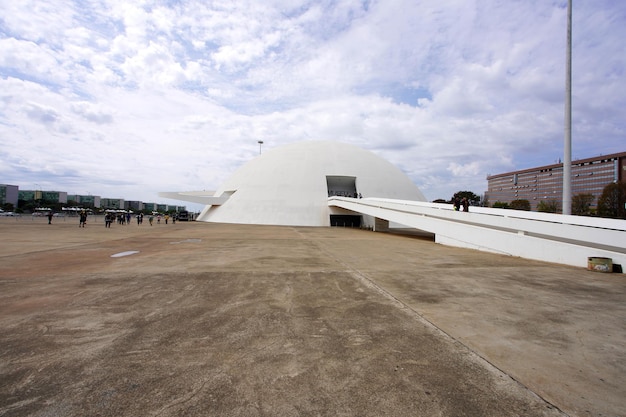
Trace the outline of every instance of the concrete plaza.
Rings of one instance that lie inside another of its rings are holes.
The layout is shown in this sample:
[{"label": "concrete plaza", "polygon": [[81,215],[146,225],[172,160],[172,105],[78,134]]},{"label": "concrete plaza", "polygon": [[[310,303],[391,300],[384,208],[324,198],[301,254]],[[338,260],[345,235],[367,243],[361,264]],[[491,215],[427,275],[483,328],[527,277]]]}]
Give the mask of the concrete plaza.
[{"label": "concrete plaza", "polygon": [[74,218],[37,219],[0,217],[0,416],[542,416],[626,416],[626,274],[611,274],[438,245],[427,237],[347,229],[187,223],[114,225],[108,230],[100,218],[91,218],[83,229]]}]

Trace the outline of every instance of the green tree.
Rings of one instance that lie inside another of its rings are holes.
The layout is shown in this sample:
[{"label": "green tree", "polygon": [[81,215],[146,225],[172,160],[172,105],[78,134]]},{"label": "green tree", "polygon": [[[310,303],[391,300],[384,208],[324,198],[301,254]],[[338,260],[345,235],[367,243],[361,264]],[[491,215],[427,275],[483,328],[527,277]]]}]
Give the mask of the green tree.
[{"label": "green tree", "polygon": [[530,202],[528,200],[524,199],[516,199],[518,200],[514,200],[510,203],[510,207],[511,209],[529,211],[531,210]]},{"label": "green tree", "polygon": [[462,200],[463,198],[467,198],[471,206],[479,206],[481,200],[480,196],[479,196],[474,193],[470,191],[457,191],[453,196],[452,200],[453,202],[455,198],[459,198],[459,200]]},{"label": "green tree", "polygon": [[493,205],[492,207],[494,208],[498,208],[509,209],[510,207],[508,203],[499,201],[496,201]]},{"label": "green tree", "polygon": [[555,200],[541,200],[537,206],[537,210],[540,212],[553,213],[557,213],[559,209],[559,205],[557,201]]},{"label": "green tree", "polygon": [[592,194],[586,193],[582,193],[576,195],[572,197],[572,201],[571,212],[574,215],[590,215],[591,213],[590,207],[593,202],[595,198]]},{"label": "green tree", "polygon": [[18,202],[18,209],[22,210],[23,211],[34,211],[34,209],[39,206],[35,200],[27,200],[19,199]]},{"label": "green tree", "polygon": [[604,217],[622,219],[626,219],[626,182],[618,182],[609,184],[605,187],[601,196],[598,201],[598,215]]}]

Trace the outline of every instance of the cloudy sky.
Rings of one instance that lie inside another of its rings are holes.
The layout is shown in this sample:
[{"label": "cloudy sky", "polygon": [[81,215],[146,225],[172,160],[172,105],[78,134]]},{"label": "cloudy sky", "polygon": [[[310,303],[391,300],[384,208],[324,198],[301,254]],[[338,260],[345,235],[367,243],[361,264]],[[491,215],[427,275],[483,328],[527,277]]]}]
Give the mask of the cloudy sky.
[{"label": "cloudy sky", "polygon": [[[0,0],[0,183],[19,185],[21,189],[42,189],[175,204],[157,196],[158,191],[214,190],[241,165],[259,155],[259,140],[263,140],[263,151],[302,140],[339,140],[367,149],[397,165],[416,183],[429,200],[449,197],[459,189],[482,194],[487,188],[486,175],[553,163],[563,156],[567,0],[46,0]],[[626,151],[626,0],[573,0],[573,159]]]}]

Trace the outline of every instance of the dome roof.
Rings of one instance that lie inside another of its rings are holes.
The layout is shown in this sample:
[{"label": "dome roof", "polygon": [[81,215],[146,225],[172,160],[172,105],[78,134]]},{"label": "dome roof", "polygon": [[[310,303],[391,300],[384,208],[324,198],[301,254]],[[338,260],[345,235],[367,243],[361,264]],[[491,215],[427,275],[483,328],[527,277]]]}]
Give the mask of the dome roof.
[{"label": "dome roof", "polygon": [[196,220],[202,221],[227,223],[316,226],[328,226],[333,212],[328,205],[328,196],[333,195],[353,195],[358,192],[364,197],[375,197],[424,201],[424,196],[408,177],[392,164],[370,152],[349,144],[329,141],[304,141],[267,151],[244,165],[231,176],[214,195],[228,198],[220,205],[207,206]]}]

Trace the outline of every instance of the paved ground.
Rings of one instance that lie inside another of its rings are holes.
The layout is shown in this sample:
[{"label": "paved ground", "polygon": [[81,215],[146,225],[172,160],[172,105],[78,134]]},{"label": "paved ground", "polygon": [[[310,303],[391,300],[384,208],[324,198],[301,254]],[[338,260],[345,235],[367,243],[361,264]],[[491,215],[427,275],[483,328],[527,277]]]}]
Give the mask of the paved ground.
[{"label": "paved ground", "polygon": [[[74,219],[62,220],[0,218],[0,416],[488,416],[626,416],[626,274],[607,274],[436,245],[428,239],[339,228],[275,227],[188,223],[104,227],[102,221],[91,219],[83,230]],[[139,251],[128,256],[110,257],[126,251]]]}]

